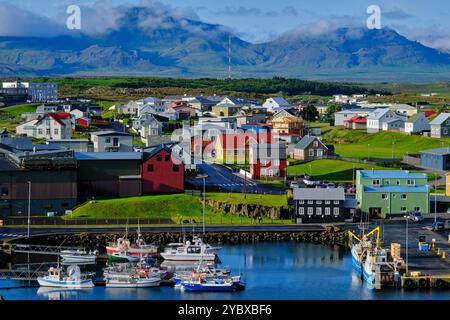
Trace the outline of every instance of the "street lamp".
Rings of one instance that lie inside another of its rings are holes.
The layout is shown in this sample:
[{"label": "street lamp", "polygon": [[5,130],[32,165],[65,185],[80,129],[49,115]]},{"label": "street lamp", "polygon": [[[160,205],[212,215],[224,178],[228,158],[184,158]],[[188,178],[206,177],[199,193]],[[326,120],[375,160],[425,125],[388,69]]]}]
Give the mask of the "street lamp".
[{"label": "street lamp", "polygon": [[368,160],[370,160],[370,144],[368,144]]},{"label": "street lamp", "polygon": [[312,175],[312,166],[313,165],[309,164],[309,171],[311,177]]},{"label": "street lamp", "polygon": [[394,147],[395,143],[393,140],[392,145],[392,159],[394,159]]},{"label": "street lamp", "polygon": [[27,238],[31,237],[30,236],[30,225],[31,207],[31,181],[27,181],[28,185],[28,211],[27,228]]},{"label": "street lamp", "polygon": [[409,217],[405,215],[404,217],[406,220],[406,273],[408,276],[408,247],[409,247],[408,243],[408,239],[409,221]]}]

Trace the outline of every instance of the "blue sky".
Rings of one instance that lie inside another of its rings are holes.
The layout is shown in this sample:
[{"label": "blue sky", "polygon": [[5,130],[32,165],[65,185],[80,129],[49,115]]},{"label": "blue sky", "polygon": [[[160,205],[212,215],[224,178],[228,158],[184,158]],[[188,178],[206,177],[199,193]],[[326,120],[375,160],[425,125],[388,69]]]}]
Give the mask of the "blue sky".
[{"label": "blue sky", "polygon": [[[346,22],[363,26],[368,16],[366,10],[369,5],[376,4],[382,8],[382,25],[391,27],[410,38],[420,41],[430,46],[450,51],[450,0],[347,0],[343,1],[331,0],[272,0],[268,1],[256,0],[160,0],[160,4],[166,7],[184,10],[188,15],[195,16],[205,22],[221,24],[232,28],[237,35],[246,40],[253,42],[268,41],[283,33],[304,25],[314,25],[321,21],[329,21]],[[21,0],[19,6],[37,15],[52,18],[60,16],[68,5],[73,4],[90,6],[98,1],[92,0]],[[113,6],[123,4],[138,4],[143,0],[100,0],[104,6]],[[0,4],[5,3],[17,5],[18,0],[0,0]],[[0,22],[0,35],[3,27]],[[0,21],[2,12],[0,9]]]}]

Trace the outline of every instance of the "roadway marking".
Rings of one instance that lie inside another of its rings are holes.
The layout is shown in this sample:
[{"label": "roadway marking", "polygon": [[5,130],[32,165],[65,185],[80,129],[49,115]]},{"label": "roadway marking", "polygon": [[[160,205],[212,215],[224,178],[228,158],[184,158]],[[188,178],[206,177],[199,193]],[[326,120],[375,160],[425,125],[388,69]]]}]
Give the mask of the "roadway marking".
[{"label": "roadway marking", "polygon": [[9,237],[20,237],[23,235],[17,234],[1,233],[0,232],[0,236]]}]

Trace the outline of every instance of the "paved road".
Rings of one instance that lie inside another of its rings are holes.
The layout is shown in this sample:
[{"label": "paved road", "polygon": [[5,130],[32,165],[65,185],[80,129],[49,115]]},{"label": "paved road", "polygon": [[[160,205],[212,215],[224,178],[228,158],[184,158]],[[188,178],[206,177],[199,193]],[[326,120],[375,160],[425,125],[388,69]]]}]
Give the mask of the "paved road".
[{"label": "paved road", "polygon": [[[227,168],[221,165],[215,164],[204,163],[197,166],[199,172],[208,176],[205,180],[206,189],[210,189],[212,188],[227,192],[244,192],[246,186],[247,193],[261,193],[280,194],[284,194],[284,191],[274,188],[270,185],[258,183],[250,179],[245,180],[244,177],[233,173]],[[199,189],[203,188],[203,178],[187,178],[187,181]]]}]

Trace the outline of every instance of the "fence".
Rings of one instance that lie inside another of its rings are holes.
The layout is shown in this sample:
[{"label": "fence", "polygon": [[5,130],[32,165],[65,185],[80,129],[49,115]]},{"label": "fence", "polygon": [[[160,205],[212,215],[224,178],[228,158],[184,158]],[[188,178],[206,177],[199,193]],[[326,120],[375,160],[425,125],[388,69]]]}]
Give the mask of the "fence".
[{"label": "fence", "polygon": [[[30,225],[62,225],[67,226],[90,225],[117,225],[122,226],[127,225],[133,225],[160,224],[175,224],[172,220],[167,218],[141,219],[72,219],[63,219],[60,217],[32,217],[30,221]],[[28,225],[28,219],[25,217],[9,217],[3,219],[3,223],[5,226],[24,225]]]}]

